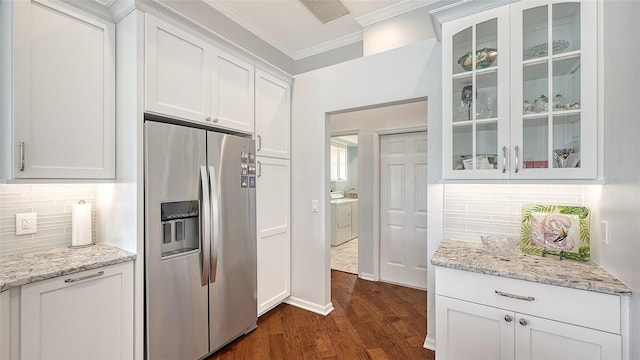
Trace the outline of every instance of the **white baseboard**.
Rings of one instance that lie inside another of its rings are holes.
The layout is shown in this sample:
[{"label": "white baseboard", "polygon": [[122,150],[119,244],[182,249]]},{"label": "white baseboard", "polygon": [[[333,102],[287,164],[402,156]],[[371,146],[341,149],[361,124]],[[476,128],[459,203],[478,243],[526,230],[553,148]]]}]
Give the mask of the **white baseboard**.
[{"label": "white baseboard", "polygon": [[325,316],[329,314],[334,308],[331,302],[323,306],[295,297],[291,296],[283,301],[288,304],[319,314]]},{"label": "white baseboard", "polygon": [[435,346],[435,340],[434,338],[427,335],[423,347],[430,350],[435,351],[436,347]]},{"label": "white baseboard", "polygon": [[377,281],[374,276],[373,274],[363,272],[359,274],[359,277],[362,279],[370,281]]}]

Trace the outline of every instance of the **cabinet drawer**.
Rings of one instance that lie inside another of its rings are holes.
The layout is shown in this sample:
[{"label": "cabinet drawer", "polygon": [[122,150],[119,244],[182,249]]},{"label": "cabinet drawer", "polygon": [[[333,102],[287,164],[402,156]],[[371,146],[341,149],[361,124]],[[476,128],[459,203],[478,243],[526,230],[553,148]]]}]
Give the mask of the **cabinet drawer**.
[{"label": "cabinet drawer", "polygon": [[[615,333],[621,333],[621,300],[619,296],[550,285],[447,268],[437,267],[436,274],[436,294],[464,300],[517,312]],[[525,299],[512,298],[507,295],[516,295]],[[496,293],[501,291],[504,295]]]}]

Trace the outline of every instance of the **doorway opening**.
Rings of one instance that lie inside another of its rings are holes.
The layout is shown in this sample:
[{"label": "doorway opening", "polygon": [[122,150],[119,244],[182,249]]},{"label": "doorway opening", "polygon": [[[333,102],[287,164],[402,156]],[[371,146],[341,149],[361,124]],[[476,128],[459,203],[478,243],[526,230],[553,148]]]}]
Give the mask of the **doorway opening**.
[{"label": "doorway opening", "polygon": [[330,143],[330,167],[331,227],[331,250],[330,257],[331,269],[358,275],[358,216],[359,210],[358,205],[358,133],[345,135],[332,135]]},{"label": "doorway opening", "polygon": [[[418,98],[409,100],[329,113],[327,117],[328,129],[326,136],[326,166],[331,168],[332,144],[338,137],[357,135],[357,157],[356,161],[357,177],[355,183],[347,181],[341,184],[341,188],[332,181],[335,177],[327,176],[327,188],[330,193],[342,192],[343,197],[348,194],[357,199],[357,209],[351,208],[352,231],[357,221],[357,241],[350,241],[352,246],[351,253],[353,257],[357,247],[357,274],[359,278],[374,281],[380,281],[380,198],[380,165],[379,161],[380,137],[388,134],[427,131],[427,98]],[[327,238],[327,251],[335,252],[331,237],[334,228],[333,219],[328,219],[332,223]],[[332,207],[331,199],[327,199],[327,209],[331,217],[339,215]],[[337,165],[333,175],[339,175],[340,162],[336,161]],[[338,156],[340,150],[333,148],[333,156]],[[347,180],[349,177],[349,170],[347,169]],[[423,257],[427,257],[425,250]]]}]

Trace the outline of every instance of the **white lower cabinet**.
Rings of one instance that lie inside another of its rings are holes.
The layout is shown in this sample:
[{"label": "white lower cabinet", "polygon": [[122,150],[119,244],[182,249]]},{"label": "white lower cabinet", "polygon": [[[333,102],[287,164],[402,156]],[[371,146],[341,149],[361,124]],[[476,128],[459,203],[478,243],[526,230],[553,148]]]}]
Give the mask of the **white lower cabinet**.
[{"label": "white lower cabinet", "polygon": [[258,315],[263,314],[284,301],[291,294],[290,281],[290,160],[262,157],[257,157],[257,163],[258,167],[256,196],[257,210],[257,283]]},{"label": "white lower cabinet", "polygon": [[623,338],[626,334],[623,316],[627,311],[621,296],[585,291],[438,267],[436,273],[436,359],[516,359],[520,360],[539,359],[551,360],[584,359],[623,359]]},{"label": "white lower cabinet", "polygon": [[22,286],[20,298],[20,359],[133,359],[133,262],[127,262],[42,281]]}]

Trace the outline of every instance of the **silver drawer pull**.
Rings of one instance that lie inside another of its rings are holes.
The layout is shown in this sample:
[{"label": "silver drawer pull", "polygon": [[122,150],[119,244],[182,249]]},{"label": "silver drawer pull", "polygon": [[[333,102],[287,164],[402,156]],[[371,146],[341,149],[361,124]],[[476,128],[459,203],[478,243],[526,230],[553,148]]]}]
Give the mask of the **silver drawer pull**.
[{"label": "silver drawer pull", "polygon": [[501,296],[502,296],[515,299],[527,301],[534,301],[535,299],[534,297],[530,296],[524,296],[513,294],[508,293],[497,290],[495,290],[495,293]]},{"label": "silver drawer pull", "polygon": [[99,271],[99,272],[94,274],[83,276],[82,277],[65,279],[65,283],[71,283],[80,281],[96,277],[100,276],[104,274],[104,271]]}]

